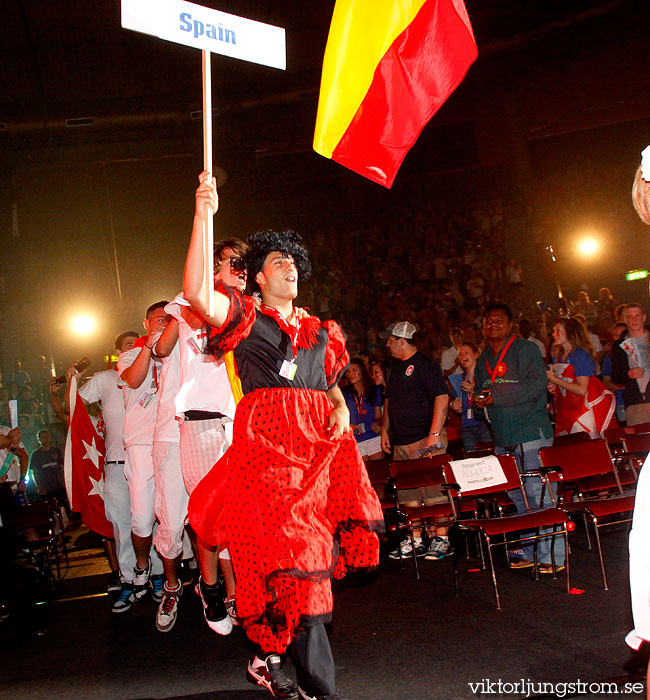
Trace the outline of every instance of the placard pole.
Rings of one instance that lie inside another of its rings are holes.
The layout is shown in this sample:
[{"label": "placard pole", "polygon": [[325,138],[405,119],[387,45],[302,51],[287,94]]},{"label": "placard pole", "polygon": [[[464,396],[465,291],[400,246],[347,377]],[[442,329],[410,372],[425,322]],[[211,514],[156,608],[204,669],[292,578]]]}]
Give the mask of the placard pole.
[{"label": "placard pole", "polygon": [[[202,49],[203,100],[203,125],[204,169],[212,176],[213,167],[212,158],[212,105],[211,82],[211,52]],[[206,215],[204,219],[203,238],[204,268],[204,287],[206,295],[205,306],[208,316],[212,317],[214,313],[214,274],[213,251],[213,213],[211,208],[206,206]]]}]

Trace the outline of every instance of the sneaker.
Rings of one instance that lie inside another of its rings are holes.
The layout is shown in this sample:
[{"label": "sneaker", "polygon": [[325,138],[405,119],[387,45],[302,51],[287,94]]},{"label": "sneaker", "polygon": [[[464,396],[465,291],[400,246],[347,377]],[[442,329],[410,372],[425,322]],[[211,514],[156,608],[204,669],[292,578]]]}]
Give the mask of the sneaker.
[{"label": "sneaker", "polygon": [[155,602],[161,602],[163,595],[163,590],[165,583],[165,574],[158,574],[156,575],[152,575],[149,580],[149,588],[150,588],[152,597]]},{"label": "sneaker", "polygon": [[161,632],[167,632],[172,629],[177,619],[178,603],[178,598],[182,595],[183,589],[180,581],[176,589],[169,589],[166,582],[163,585],[162,599],[158,607],[156,618],[156,628]]},{"label": "sneaker", "polygon": [[152,564],[149,558],[147,569],[139,569],[136,565],[133,570],[134,574],[132,584],[133,582],[134,594],[138,600],[145,596],[147,592],[147,586],[151,573]]},{"label": "sneaker", "polygon": [[222,594],[222,587],[219,582],[213,586],[207,586],[200,577],[195,587],[195,592],[202,600],[204,616],[209,627],[218,634],[225,636],[229,635],[232,630],[233,624],[225,606]]},{"label": "sneaker", "polygon": [[133,584],[128,583],[123,583],[119,594],[112,607],[112,613],[121,613],[127,611],[137,599],[135,595]]},{"label": "sneaker", "polygon": [[[270,654],[265,660],[261,660],[256,657],[248,662],[247,673],[247,678],[250,682],[265,688],[270,692],[273,697],[281,698],[298,699],[297,685],[287,677],[282,669],[282,660],[280,656],[276,654]],[[255,665],[256,662],[261,665]]]},{"label": "sneaker", "polygon": [[[389,557],[393,559],[399,559],[403,557],[408,557],[412,556],[412,543],[410,537],[401,542],[399,547],[391,552],[390,551]],[[425,555],[427,551],[422,542],[421,538],[415,538],[415,548],[416,556],[420,557]],[[401,550],[401,556],[399,555]]]},{"label": "sneaker", "polygon": [[348,700],[338,689],[334,692],[327,695],[322,695],[318,696],[310,694],[299,686],[298,691],[300,700]]},{"label": "sneaker", "polygon": [[120,576],[118,571],[111,571],[108,577],[107,592],[111,592],[120,591],[122,587]]},{"label": "sneaker", "polygon": [[430,560],[438,560],[453,553],[449,540],[438,536],[432,538],[429,548],[425,556],[425,559]]},{"label": "sneaker", "polygon": [[226,610],[232,622],[233,626],[240,626],[240,622],[237,616],[236,603],[236,598],[229,598],[224,601]]}]

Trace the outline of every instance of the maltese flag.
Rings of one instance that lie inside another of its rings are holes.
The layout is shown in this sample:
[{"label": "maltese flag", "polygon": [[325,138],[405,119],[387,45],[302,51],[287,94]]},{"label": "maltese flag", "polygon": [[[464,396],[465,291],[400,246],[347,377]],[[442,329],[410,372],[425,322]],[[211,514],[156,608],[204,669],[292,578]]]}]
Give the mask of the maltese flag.
[{"label": "maltese flag", "polygon": [[64,471],[67,494],[72,510],[81,513],[82,519],[88,528],[104,537],[114,538],[113,528],[106,518],[103,494],[104,484],[104,464],[105,448],[104,439],[97,433],[84,404],[77,390],[77,380],[75,376],[70,380],[69,393],[69,422],[65,448]]}]

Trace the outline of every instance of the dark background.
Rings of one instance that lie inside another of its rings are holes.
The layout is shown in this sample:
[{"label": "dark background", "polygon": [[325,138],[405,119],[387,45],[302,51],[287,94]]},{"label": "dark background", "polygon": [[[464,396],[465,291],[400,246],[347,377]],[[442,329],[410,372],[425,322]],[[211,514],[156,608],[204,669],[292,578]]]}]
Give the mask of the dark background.
[{"label": "dark background", "polygon": [[[625,283],[624,271],[648,264],[646,233],[629,204],[630,182],[650,133],[649,85],[650,17],[647,1],[467,0],[480,54],[462,85],[427,126],[405,162],[390,192],[315,154],[311,148],[322,59],[334,0],[219,0],[201,4],[287,28],[287,71],[282,71],[213,55],[214,161],[226,174],[214,235],[245,235],[261,227],[290,226],[308,236],[316,230],[408,211],[423,202],[457,207],[478,196],[511,198],[523,213],[543,196],[548,212],[537,229],[511,231],[506,247],[524,266],[527,284],[536,296],[553,300],[552,280],[544,273],[543,246],[552,241],[558,253],[558,272],[569,297],[585,283],[593,294],[606,283],[619,298],[648,298],[645,283]],[[119,1],[4,0],[0,32],[0,248],[1,252],[0,365],[7,370],[18,357],[30,368],[37,353],[53,354],[60,366],[87,353],[98,353],[120,330],[138,327],[146,305],[180,291],[183,260],[191,223],[196,176],[202,167],[200,51],[121,29]],[[595,183],[599,197],[555,205],[553,186],[570,172],[575,183]],[[591,263],[575,253],[576,236],[587,227],[596,230],[604,251]],[[98,319],[97,335],[83,341],[69,332],[71,317],[83,311]],[[121,297],[117,288],[113,236],[119,264]],[[17,212],[18,237],[12,229],[12,211]]]}]

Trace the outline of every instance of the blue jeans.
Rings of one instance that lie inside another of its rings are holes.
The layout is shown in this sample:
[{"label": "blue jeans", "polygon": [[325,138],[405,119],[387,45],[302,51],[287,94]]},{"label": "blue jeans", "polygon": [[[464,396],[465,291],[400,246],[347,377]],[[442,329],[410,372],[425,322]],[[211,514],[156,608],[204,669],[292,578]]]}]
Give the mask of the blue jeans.
[{"label": "blue jeans", "polygon": [[[495,447],[495,454],[511,453],[515,456],[520,472],[534,471],[540,468],[539,449],[543,447],[551,446],[553,442],[553,437],[543,438],[540,430],[540,439],[505,447]],[[530,508],[540,508],[542,485],[540,479],[532,477],[523,480],[525,490]],[[551,564],[551,538],[537,540],[537,546],[538,562],[547,564]],[[563,565],[565,560],[565,544],[563,535],[556,535],[554,546],[555,565]],[[513,490],[508,493],[517,508],[517,513],[525,513],[526,509],[520,490]],[[523,545],[524,558],[533,562],[533,544]],[[552,507],[553,503],[547,489],[544,496],[544,507]],[[551,528],[541,529],[541,533],[552,532]],[[553,492],[557,495],[557,485],[553,484]]]},{"label": "blue jeans", "polygon": [[480,423],[470,426],[462,427],[461,432],[461,437],[464,450],[471,451],[475,449],[478,443],[487,442],[492,442],[493,438],[487,423]]}]

